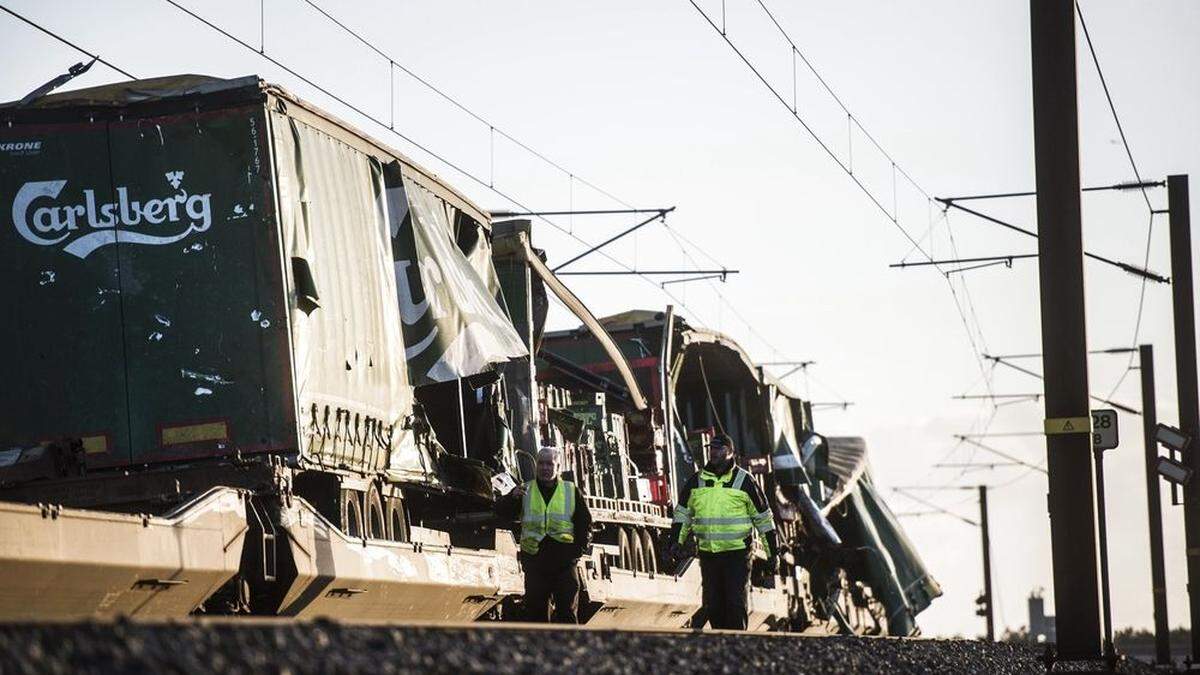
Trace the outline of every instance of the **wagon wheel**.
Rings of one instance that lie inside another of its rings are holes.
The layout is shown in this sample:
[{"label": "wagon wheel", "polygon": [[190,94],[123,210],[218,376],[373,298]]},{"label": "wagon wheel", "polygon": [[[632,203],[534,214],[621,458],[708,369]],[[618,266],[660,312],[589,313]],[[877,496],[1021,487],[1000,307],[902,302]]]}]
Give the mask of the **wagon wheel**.
[{"label": "wagon wheel", "polygon": [[633,568],[633,555],[630,540],[624,528],[617,527],[617,540],[619,552],[618,561],[618,567],[629,570]]},{"label": "wagon wheel", "polygon": [[359,538],[363,536],[363,527],[364,523],[360,491],[348,489],[341,489],[340,502],[341,529],[347,536]]},{"label": "wagon wheel", "polygon": [[364,526],[365,538],[374,539],[388,539],[388,532],[383,503],[376,485],[371,485],[364,497]]},{"label": "wagon wheel", "polygon": [[398,496],[387,498],[385,507],[386,519],[388,526],[388,539],[397,542],[407,542],[411,541],[409,526],[403,499]]},{"label": "wagon wheel", "polygon": [[647,572],[653,574],[657,572],[657,568],[656,549],[653,538],[649,530],[644,529],[640,531],[644,556],[644,567]]},{"label": "wagon wheel", "polygon": [[645,559],[646,555],[644,549],[642,540],[637,529],[629,527],[627,537],[630,542],[630,547],[632,559],[632,569],[638,572],[646,572]]}]

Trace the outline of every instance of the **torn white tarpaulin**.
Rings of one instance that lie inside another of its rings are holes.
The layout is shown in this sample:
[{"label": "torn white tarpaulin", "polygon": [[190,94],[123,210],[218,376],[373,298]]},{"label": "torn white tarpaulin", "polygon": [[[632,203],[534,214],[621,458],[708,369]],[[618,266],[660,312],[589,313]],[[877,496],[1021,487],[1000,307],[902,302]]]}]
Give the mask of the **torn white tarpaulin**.
[{"label": "torn white tarpaulin", "polygon": [[400,175],[399,164],[392,164],[385,168],[388,210],[393,241],[398,298],[401,317],[405,325],[406,353],[412,381],[415,385],[449,381],[483,372],[491,365],[528,355],[526,350],[508,318],[453,239],[448,206],[443,200],[406,175]]}]

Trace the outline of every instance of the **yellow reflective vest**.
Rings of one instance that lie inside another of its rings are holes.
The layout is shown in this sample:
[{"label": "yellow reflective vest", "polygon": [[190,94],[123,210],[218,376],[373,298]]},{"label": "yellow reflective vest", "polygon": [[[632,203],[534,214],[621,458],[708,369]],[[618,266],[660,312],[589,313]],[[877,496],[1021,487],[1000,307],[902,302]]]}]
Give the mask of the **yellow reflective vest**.
[{"label": "yellow reflective vest", "polygon": [[544,538],[549,537],[561,543],[574,543],[574,528],[573,521],[576,497],[576,490],[573,483],[559,479],[548,504],[544,498],[536,480],[526,483],[522,509],[520,549],[530,555],[536,555]]},{"label": "yellow reflective vest", "polygon": [[744,470],[734,465],[725,475],[718,476],[706,470],[700,472],[696,486],[691,489],[687,502],[676,507],[674,521],[680,523],[679,544],[684,543],[690,531],[696,535],[699,551],[713,553],[745,549],[754,532],[764,534],[774,529],[774,522],[769,508],[761,512],[757,511],[751,498],[743,486],[752,477]]}]

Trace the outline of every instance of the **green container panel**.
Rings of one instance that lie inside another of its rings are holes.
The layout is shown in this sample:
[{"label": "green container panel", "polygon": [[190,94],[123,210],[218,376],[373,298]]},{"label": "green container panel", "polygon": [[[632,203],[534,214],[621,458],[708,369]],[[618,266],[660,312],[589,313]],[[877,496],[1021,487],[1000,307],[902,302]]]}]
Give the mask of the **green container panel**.
[{"label": "green container panel", "polygon": [[5,391],[6,409],[18,411],[0,425],[0,445],[102,435],[105,443],[89,442],[88,464],[95,467],[297,447],[288,355],[287,316],[263,109],[261,105],[52,127],[13,126],[1,138],[42,138],[42,151],[21,156],[0,156],[0,197],[13,206],[11,221],[0,236],[0,266],[7,290],[2,300],[14,322],[0,334],[0,347],[19,387]]}]

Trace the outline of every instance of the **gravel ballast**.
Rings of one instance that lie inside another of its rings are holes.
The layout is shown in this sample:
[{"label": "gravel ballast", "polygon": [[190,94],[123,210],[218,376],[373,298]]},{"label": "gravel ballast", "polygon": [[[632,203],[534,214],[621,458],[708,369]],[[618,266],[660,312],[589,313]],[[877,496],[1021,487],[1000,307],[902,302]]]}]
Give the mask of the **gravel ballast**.
[{"label": "gravel ballast", "polygon": [[[129,622],[72,624],[0,625],[0,673],[173,673],[248,672],[489,673],[684,673],[701,672],[724,673],[1045,673],[1040,646],[967,640],[832,638],[706,633],[535,629],[484,624],[470,627],[344,625],[328,622],[263,622],[230,620],[147,624]],[[1123,672],[1153,672],[1128,662],[1119,669]]]}]

